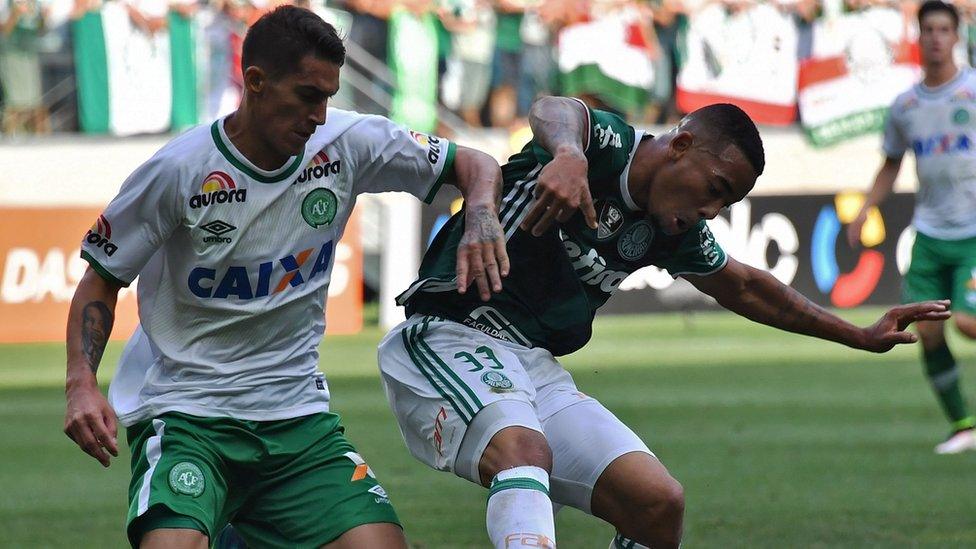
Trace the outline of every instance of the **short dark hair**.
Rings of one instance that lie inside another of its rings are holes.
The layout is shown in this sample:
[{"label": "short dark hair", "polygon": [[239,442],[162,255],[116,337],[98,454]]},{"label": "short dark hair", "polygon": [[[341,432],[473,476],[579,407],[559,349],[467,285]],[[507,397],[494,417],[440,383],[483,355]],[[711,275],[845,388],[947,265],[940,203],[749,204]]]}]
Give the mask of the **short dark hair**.
[{"label": "short dark hair", "polygon": [[763,144],[757,128],[753,121],[743,110],[736,106],[728,103],[720,103],[707,106],[692,112],[689,116],[707,132],[706,139],[733,144],[744,154],[754,170],[757,177],[763,173],[765,162]]},{"label": "short dark hair", "polygon": [[344,63],[346,51],[341,39],[334,27],[309,10],[288,5],[282,5],[262,16],[248,31],[242,46],[242,72],[251,66],[259,66],[274,78],[296,70],[301,59],[310,54],[340,66]]},{"label": "short dark hair", "polygon": [[957,9],[954,5],[938,0],[927,0],[919,7],[917,15],[919,26],[921,28],[923,19],[930,14],[941,12],[947,13],[951,18],[956,29],[959,27],[960,17]]}]

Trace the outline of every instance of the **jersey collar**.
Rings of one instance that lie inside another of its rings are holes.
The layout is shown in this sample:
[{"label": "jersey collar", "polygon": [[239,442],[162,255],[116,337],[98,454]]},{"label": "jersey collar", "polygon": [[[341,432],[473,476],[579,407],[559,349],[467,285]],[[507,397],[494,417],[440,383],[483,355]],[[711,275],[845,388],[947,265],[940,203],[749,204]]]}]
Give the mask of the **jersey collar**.
[{"label": "jersey collar", "polygon": [[924,80],[917,83],[917,90],[921,96],[931,98],[938,97],[955,88],[958,83],[962,82],[966,73],[966,69],[963,67],[959,67],[956,74],[948,81],[936,87],[930,87],[925,85]]},{"label": "jersey collar", "polygon": [[276,170],[268,171],[259,168],[249,161],[233,144],[226,134],[223,125],[226,117],[216,120],[211,127],[211,135],[216,146],[219,151],[229,163],[249,177],[261,183],[276,183],[284,180],[291,176],[301,166],[304,155],[304,149],[302,154],[286,161],[284,165]]},{"label": "jersey collar", "polygon": [[628,209],[635,212],[640,210],[630,193],[628,182],[629,172],[637,149],[644,133],[643,131],[635,130],[634,143],[629,155],[629,159],[623,171],[620,176],[619,183],[619,188],[620,194],[625,204]]}]

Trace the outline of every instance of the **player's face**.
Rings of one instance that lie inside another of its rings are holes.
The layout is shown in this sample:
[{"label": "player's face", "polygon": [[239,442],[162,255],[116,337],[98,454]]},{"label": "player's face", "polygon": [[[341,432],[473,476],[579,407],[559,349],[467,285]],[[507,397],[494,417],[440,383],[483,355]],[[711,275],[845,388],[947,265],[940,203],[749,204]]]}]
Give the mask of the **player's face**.
[{"label": "player's face", "polygon": [[336,94],[339,88],[339,65],[307,54],[300,62],[296,70],[267,80],[262,88],[258,104],[262,130],[266,142],[282,155],[291,156],[300,154],[308,140],[319,126],[325,124],[327,104],[330,98]]},{"label": "player's face", "polygon": [[925,16],[921,24],[919,41],[923,63],[927,65],[945,63],[951,59],[952,51],[958,40],[958,32],[951,16],[944,12],[934,12]]},{"label": "player's face", "polygon": [[669,144],[668,161],[655,175],[652,183],[649,187],[648,205],[649,213],[666,234],[679,234],[692,228],[702,219],[714,219],[721,210],[742,199],[754,186],[756,178],[755,172],[743,153],[736,146],[729,144],[697,144],[689,132],[680,132]]}]

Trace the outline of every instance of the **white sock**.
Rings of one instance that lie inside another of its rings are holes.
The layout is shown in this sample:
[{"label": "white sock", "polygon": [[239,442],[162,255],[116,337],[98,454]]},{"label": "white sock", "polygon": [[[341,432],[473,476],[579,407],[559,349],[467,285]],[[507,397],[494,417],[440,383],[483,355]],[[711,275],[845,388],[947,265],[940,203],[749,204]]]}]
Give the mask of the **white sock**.
[{"label": "white sock", "polygon": [[609,549],[650,549],[646,546],[638,543],[617,533],[610,544]]},{"label": "white sock", "polygon": [[492,481],[487,506],[486,520],[489,537],[495,549],[513,549],[525,547],[531,547],[539,549],[555,549],[555,532],[552,502],[549,497],[549,475],[544,469],[533,466],[521,466],[499,472]]}]

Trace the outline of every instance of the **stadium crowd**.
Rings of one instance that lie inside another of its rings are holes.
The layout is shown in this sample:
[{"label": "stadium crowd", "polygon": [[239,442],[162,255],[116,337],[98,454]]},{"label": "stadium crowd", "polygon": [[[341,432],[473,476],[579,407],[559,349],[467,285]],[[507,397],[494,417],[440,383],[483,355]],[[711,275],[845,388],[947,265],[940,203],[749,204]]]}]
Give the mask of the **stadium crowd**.
[{"label": "stadium crowd", "polygon": [[[293,0],[295,4],[313,9],[345,31],[349,41],[392,69],[397,82],[410,84],[405,110],[416,114],[420,100],[437,117],[432,102],[438,101],[474,126],[523,127],[530,102],[540,94],[557,93],[583,97],[590,104],[625,114],[638,123],[673,123],[684,109],[675,101],[680,73],[688,58],[688,32],[698,17],[706,31],[714,17],[708,11],[719,13],[722,28],[713,33],[717,39],[705,44],[704,59],[710,70],[721,69],[729,50],[740,49],[740,40],[762,40],[756,33],[767,16],[791,20],[789,48],[795,43],[796,61],[814,56],[815,23],[832,14],[880,10],[901,13],[906,29],[914,26],[915,0],[784,0],[773,2],[742,0],[332,0]],[[182,24],[192,35],[192,91],[196,98],[195,113],[182,120],[174,119],[166,131],[211,120],[236,108],[240,93],[240,45],[247,27],[268,10],[286,0],[0,0],[0,97],[3,107],[2,133],[68,131],[104,132],[112,130],[86,123],[79,114],[84,76],[75,77],[77,65],[90,63],[110,37],[90,40],[90,28],[78,24],[113,3],[123,7],[133,29],[155,39]],[[350,102],[365,111],[384,113],[414,126],[426,124],[397,116],[397,85],[377,85],[379,92],[394,95],[392,103],[375,100],[368,87],[354,87]],[[975,1],[961,3],[964,20],[962,58],[970,63],[976,51]],[[358,65],[362,57],[351,56],[352,67],[372,70]],[[772,37],[776,49],[782,38]],[[173,38],[172,55],[179,51]]]}]

